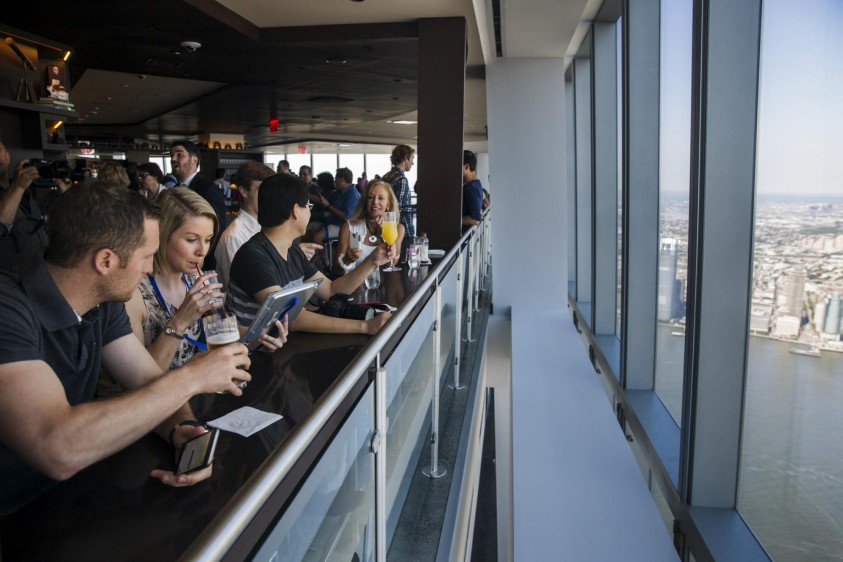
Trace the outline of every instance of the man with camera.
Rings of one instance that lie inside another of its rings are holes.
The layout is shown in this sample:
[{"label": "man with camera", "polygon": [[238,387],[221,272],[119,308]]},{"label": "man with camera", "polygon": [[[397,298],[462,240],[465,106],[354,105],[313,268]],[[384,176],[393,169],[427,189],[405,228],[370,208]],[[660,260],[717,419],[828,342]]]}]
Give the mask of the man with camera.
[{"label": "man with camera", "polygon": [[[38,166],[26,161],[20,161],[10,175],[10,154],[4,144],[0,141],[0,227],[0,270],[15,270],[32,255],[42,252],[47,245],[47,239],[43,214],[35,195],[30,187],[40,175]],[[69,183],[55,179],[49,182],[50,186],[54,185],[62,192],[69,188]]]},{"label": "man with camera", "polygon": [[[0,383],[0,517],[12,513],[60,481],[126,447],[153,430],[177,448],[205,431],[193,419],[187,400],[196,394],[226,391],[238,396],[242,393],[231,379],[251,379],[248,373],[237,368],[250,366],[246,347],[235,343],[211,352],[163,375],[161,370],[131,330],[123,303],[135,292],[143,274],[152,271],[152,259],[158,247],[160,209],[138,193],[97,181],[75,187],[59,196],[50,211],[51,241],[44,256],[36,255],[21,266],[19,274],[0,273]],[[112,399],[93,400],[101,365],[130,392]],[[210,476],[211,466],[179,476],[168,470],[153,470],[150,475],[171,486],[189,486]]]},{"label": "man with camera", "polygon": [[[388,262],[393,256],[392,249],[381,246],[374,250],[363,263],[345,275],[333,281],[326,278],[307,259],[303,251],[293,242],[304,234],[311,217],[307,186],[302,179],[286,174],[278,174],[263,180],[258,193],[258,221],[262,230],[239,248],[231,265],[228,296],[240,324],[250,325],[264,299],[271,293],[292,284],[319,279],[323,280],[316,292],[316,296],[325,302],[338,293],[350,293],[360,286],[373,268]],[[358,333],[374,335],[391,316],[387,311],[368,319],[330,316],[304,310],[291,326],[291,330],[326,333]],[[347,308],[331,306],[331,311],[341,312]]]}]

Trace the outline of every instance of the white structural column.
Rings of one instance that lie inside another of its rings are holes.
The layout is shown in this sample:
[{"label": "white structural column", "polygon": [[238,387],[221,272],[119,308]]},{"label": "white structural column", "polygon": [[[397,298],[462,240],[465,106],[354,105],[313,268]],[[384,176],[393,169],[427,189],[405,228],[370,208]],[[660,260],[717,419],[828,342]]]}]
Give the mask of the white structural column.
[{"label": "white structural column", "polygon": [[492,234],[492,253],[495,270],[494,289],[495,312],[506,312],[510,307],[520,304],[563,306],[567,289],[567,219],[565,186],[564,61],[560,59],[520,59],[496,60],[487,66],[487,112],[489,120],[489,157],[490,173],[495,183],[493,206],[495,225]]},{"label": "white structural column", "polygon": [[618,190],[618,149],[617,136],[618,126],[617,103],[617,40],[616,23],[594,23],[592,30],[592,85],[594,105],[593,120],[593,153],[594,157],[593,194],[594,248],[592,306],[593,314],[592,329],[595,334],[606,335],[615,334],[617,318]]},{"label": "white structural column", "polygon": [[[575,159],[571,164],[575,167],[575,186],[576,200],[570,203],[576,205],[575,213],[577,218],[576,227],[576,301],[582,303],[592,303],[592,231],[593,227],[592,206],[592,136],[591,109],[592,105],[591,92],[591,60],[586,56],[578,56],[572,63],[574,70],[574,113],[568,117],[574,121]],[[590,37],[585,40],[585,45],[590,45]]]},{"label": "white structural column", "polygon": [[625,20],[625,58],[626,62],[624,92],[628,110],[624,112],[624,180],[626,184],[624,195],[623,261],[624,265],[622,331],[622,381],[627,389],[650,390],[654,389],[659,222],[659,26],[660,0],[639,0],[627,4]]}]

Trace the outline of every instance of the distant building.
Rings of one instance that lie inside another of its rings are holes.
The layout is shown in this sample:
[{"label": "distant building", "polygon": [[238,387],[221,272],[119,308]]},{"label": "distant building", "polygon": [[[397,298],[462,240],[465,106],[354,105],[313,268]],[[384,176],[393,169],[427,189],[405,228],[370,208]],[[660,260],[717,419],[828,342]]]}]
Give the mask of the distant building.
[{"label": "distant building", "polygon": [[814,327],[817,332],[822,332],[824,328],[825,324],[827,310],[828,304],[828,299],[818,301],[816,305],[814,311]]},{"label": "distant building", "polygon": [[799,336],[801,321],[801,317],[790,315],[784,315],[777,318],[774,334],[779,337],[790,337],[794,338]]},{"label": "distant building", "polygon": [[753,302],[751,306],[750,315],[750,332],[765,335],[770,334],[772,312],[773,308],[772,306],[757,302]]},{"label": "distant building", "polygon": [[681,298],[682,282],[677,279],[678,247],[678,239],[664,238],[660,240],[658,275],[658,321],[669,321],[681,316]]},{"label": "distant building", "polygon": [[840,333],[841,309],[841,305],[839,292],[835,292],[832,296],[828,304],[823,332],[836,335]]},{"label": "distant building", "polygon": [[785,283],[784,290],[785,303],[784,307],[790,315],[802,317],[803,310],[806,276],[805,268],[801,268],[794,271],[794,273],[789,277]]}]

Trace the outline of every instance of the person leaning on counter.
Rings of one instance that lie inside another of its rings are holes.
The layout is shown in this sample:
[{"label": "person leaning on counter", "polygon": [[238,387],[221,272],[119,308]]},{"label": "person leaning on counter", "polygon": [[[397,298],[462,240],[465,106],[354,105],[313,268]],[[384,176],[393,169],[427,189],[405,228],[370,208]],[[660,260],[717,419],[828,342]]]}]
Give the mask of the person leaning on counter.
[{"label": "person leaning on counter", "polygon": [[[84,468],[120,450],[154,430],[177,448],[205,430],[195,425],[187,400],[196,394],[226,391],[238,396],[242,393],[231,379],[252,379],[237,367],[249,368],[246,346],[234,343],[209,353],[166,375],[132,333],[123,303],[135,292],[142,275],[152,271],[152,260],[158,245],[160,212],[157,206],[136,192],[97,182],[76,186],[58,197],[50,213],[50,242],[44,256],[38,255],[23,265],[19,274],[0,273],[0,392],[0,515],[9,515],[45,491],[58,480],[67,479]],[[131,392],[109,399],[93,401],[101,365],[108,369],[115,380]],[[188,486],[210,477],[211,467],[181,476],[165,470],[153,470],[150,475],[171,486]]]},{"label": "person leaning on counter", "polygon": [[[258,222],[262,229],[238,249],[231,266],[228,296],[239,322],[244,325],[250,325],[264,300],[269,294],[293,283],[323,279],[315,294],[318,298],[327,301],[335,293],[351,293],[361,285],[371,270],[389,261],[394,255],[393,249],[379,246],[357,267],[345,275],[332,281],[326,278],[307,260],[303,251],[292,242],[304,235],[311,216],[307,187],[303,180],[287,174],[277,174],[266,179],[261,183],[258,195]],[[356,333],[372,335],[378,332],[391,316],[387,311],[367,320],[337,318],[304,310],[290,326],[291,331],[327,333]]]}]

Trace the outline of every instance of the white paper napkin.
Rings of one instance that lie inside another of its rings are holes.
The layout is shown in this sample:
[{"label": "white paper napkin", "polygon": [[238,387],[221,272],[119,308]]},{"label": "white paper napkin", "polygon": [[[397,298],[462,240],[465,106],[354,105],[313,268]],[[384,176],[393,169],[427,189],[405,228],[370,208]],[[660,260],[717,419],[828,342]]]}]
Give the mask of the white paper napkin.
[{"label": "white paper napkin", "polygon": [[281,419],[282,415],[262,411],[251,407],[246,406],[233,411],[215,420],[208,422],[209,426],[217,428],[221,430],[236,433],[248,437]]}]

